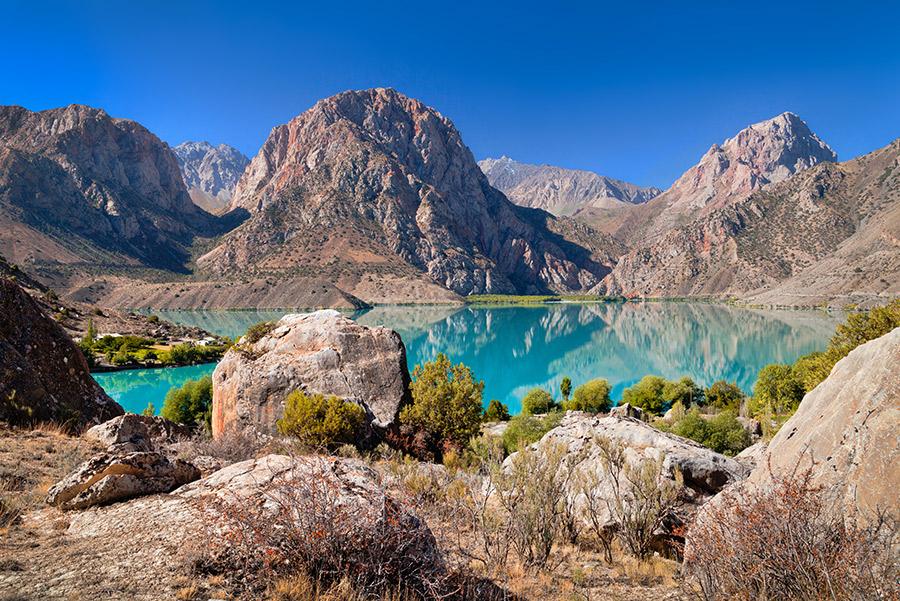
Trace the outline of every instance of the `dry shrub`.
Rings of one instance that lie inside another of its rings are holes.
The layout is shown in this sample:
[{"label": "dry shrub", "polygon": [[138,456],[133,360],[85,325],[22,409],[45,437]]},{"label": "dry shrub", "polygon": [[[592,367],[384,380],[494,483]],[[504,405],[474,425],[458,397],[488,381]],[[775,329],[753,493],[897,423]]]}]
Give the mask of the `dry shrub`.
[{"label": "dry shrub", "polygon": [[[267,591],[274,598],[290,598],[284,588],[308,581],[317,595],[309,598],[360,599],[398,598],[422,600],[478,598],[465,596],[479,585],[475,581],[447,570],[431,532],[406,506],[375,489],[362,485],[349,486],[331,474],[331,461],[319,458],[307,458],[312,469],[300,477],[276,481],[267,486],[262,503],[248,503],[246,499],[203,501],[215,505],[206,509],[219,517],[210,537],[214,544],[210,554],[195,566],[199,571],[224,574],[235,591],[256,598],[269,588],[270,583],[281,581],[280,588]],[[352,596],[332,595],[338,589],[352,592]]]},{"label": "dry shrub", "polygon": [[221,460],[224,463],[229,464],[255,458],[264,447],[264,443],[253,434],[247,431],[232,429],[225,431],[219,438],[212,438],[205,433],[197,434],[192,438],[180,441],[178,447],[179,455],[189,461],[201,456],[206,456]]},{"label": "dry shrub", "polygon": [[896,522],[883,513],[864,523],[850,515],[812,483],[810,469],[802,473],[776,478],[770,489],[746,491],[741,495],[725,492],[719,502],[707,508],[706,512],[690,530],[685,564],[686,572],[702,598],[708,600],[803,600],[822,599],[845,600],[900,599],[900,563],[897,552],[900,541]]}]

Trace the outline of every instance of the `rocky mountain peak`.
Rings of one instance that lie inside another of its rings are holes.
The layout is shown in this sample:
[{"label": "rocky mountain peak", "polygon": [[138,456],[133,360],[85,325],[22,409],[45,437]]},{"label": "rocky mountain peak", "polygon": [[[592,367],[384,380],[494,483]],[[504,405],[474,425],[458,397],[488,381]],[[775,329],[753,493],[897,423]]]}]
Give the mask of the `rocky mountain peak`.
[{"label": "rocky mountain peak", "polygon": [[251,161],[235,190],[232,207],[247,210],[253,217],[227,237],[220,246],[200,259],[200,265],[218,272],[248,268],[252,255],[255,268],[295,270],[302,257],[308,267],[319,261],[343,275],[368,273],[375,269],[412,270],[457,293],[503,291],[580,290],[608,269],[583,246],[572,243],[550,229],[566,229],[547,213],[521,210],[490,185],[452,123],[437,111],[388,87],[342,93],[322,100],[286,124],[274,128],[257,156]]},{"label": "rocky mountain peak", "polygon": [[220,213],[229,206],[236,185],[250,160],[238,150],[226,144],[212,145],[205,141],[196,142],[186,141],[173,148],[176,156],[186,185],[194,203],[212,213]]}]

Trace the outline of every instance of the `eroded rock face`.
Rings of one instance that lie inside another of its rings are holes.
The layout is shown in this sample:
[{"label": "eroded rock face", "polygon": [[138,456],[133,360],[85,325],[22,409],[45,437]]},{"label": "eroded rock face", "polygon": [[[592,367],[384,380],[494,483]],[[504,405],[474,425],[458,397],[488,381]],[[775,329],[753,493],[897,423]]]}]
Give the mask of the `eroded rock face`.
[{"label": "eroded rock face", "polygon": [[184,425],[173,422],[159,416],[146,416],[129,413],[115,418],[91,428],[85,432],[84,436],[107,446],[110,452],[126,452],[159,450],[162,445],[177,442],[177,439],[191,437],[191,430]]},{"label": "eroded rock face", "polygon": [[[216,273],[252,273],[254,269],[293,272],[299,269],[326,275],[334,281],[351,280],[389,270],[406,278],[425,276],[456,294],[585,290],[599,281],[612,264],[606,256],[566,237],[569,228],[546,212],[518,207],[490,185],[452,123],[430,107],[388,88],[345,92],[323,100],[285,125],[276,127],[244,173],[234,193],[231,209],[244,209],[252,216],[197,262],[204,269]],[[591,237],[598,246],[606,236],[594,232]]]},{"label": "eroded rock face", "polygon": [[395,422],[401,408],[408,402],[409,377],[404,346],[397,332],[381,327],[365,327],[333,310],[283,316],[271,331],[254,343],[245,342],[227,353],[213,373],[213,435],[219,438],[225,431],[249,429],[268,434],[275,432],[276,421],[283,416],[285,398],[295,390],[337,396],[359,404],[365,409],[374,428],[383,430]]},{"label": "eroded rock face", "polygon": [[878,509],[897,512],[897,493],[900,488],[900,440],[897,429],[900,419],[900,327],[883,336],[860,346],[836,364],[828,378],[805,396],[795,414],[784,424],[757,461],[757,466],[742,487],[766,487],[772,483],[772,474],[783,476],[811,469],[812,485],[822,487],[824,494],[833,495],[847,515],[859,514],[862,519],[871,518]]},{"label": "eroded rock face", "polygon": [[106,453],[95,456],[80,466],[68,476],[53,486],[48,493],[47,503],[67,510],[82,509],[151,494],[168,492],[184,484],[200,478],[200,471],[191,464],[179,459],[171,459],[162,454],[154,452],[136,452],[132,453]]},{"label": "eroded rock face", "polygon": [[[579,457],[574,469],[591,471],[598,476],[597,498],[613,500],[612,482],[603,467],[598,439],[604,438],[624,448],[626,461],[635,466],[646,460],[662,461],[659,478],[676,484],[683,505],[677,511],[676,522],[687,522],[704,502],[724,487],[745,478],[750,471],[734,459],[723,456],[692,441],[656,429],[646,423],[630,417],[598,416],[577,412],[568,412],[558,427],[549,432],[534,446],[538,449],[545,449],[552,445],[563,445],[567,457]],[[600,523],[605,527],[615,527],[615,519],[605,507],[605,503],[601,503]],[[573,479],[567,494],[578,506],[585,502]]]},{"label": "eroded rock face", "polygon": [[240,151],[226,144],[213,146],[207,142],[195,142],[187,141],[173,148],[183,175],[185,183],[194,203],[209,212],[218,214],[229,206],[235,187],[249,161]]},{"label": "eroded rock face", "polygon": [[78,427],[107,420],[123,413],[123,409],[105,393],[90,375],[87,364],[81,352],[61,326],[45,314],[36,302],[12,280],[0,278],[0,381],[0,420],[13,424],[52,422]]}]

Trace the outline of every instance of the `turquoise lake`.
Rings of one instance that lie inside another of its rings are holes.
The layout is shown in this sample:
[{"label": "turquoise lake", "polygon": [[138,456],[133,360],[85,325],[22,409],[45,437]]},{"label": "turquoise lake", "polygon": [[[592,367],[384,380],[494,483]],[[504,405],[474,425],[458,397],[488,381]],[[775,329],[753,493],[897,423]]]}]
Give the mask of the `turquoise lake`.
[{"label": "turquoise lake", "polygon": [[[606,378],[613,385],[613,399],[620,399],[622,390],[649,373],[672,379],[686,374],[705,387],[719,379],[735,382],[749,393],[761,368],[769,363],[788,363],[807,353],[824,349],[841,317],[821,312],[741,309],[717,304],[669,302],[623,303],[555,303],[532,306],[383,306],[349,315],[363,324],[387,326],[399,332],[406,346],[409,366],[433,359],[440,352],[471,367],[477,377],[485,382],[484,401],[496,398],[508,404],[512,412],[518,412],[521,398],[533,387],[540,386],[553,391],[556,397],[561,379],[568,375],[575,385],[596,377]],[[94,374],[101,386],[128,411],[141,412],[151,401],[159,411],[167,390],[212,372],[215,364]],[[202,328],[221,335],[239,336],[255,323],[278,318],[287,311],[157,311],[161,318]]]}]

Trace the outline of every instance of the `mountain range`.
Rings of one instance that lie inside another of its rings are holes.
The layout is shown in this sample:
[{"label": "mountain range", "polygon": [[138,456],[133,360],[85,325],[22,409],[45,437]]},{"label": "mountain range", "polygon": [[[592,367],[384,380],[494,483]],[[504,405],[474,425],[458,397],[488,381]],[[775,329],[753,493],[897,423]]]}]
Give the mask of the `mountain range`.
[{"label": "mountain range", "polygon": [[20,107],[0,107],[0,254],[73,300],[124,307],[141,306],[195,308],[318,306],[357,307],[368,303],[453,301],[471,293],[581,293],[654,297],[685,296],[735,297],[765,304],[809,305],[824,302],[865,302],[900,293],[900,203],[897,178],[900,140],[866,156],[836,164],[836,155],[798,116],[788,112],[748,127],[710,150],[666,191],[642,187],[586,171],[520,163],[506,157],[476,161],[452,122],[435,110],[388,87],[336,94],[273,130],[252,161],[230,146],[188,141],[172,148],[134,121],[112,118],[100,109],[76,105],[36,113]]}]

